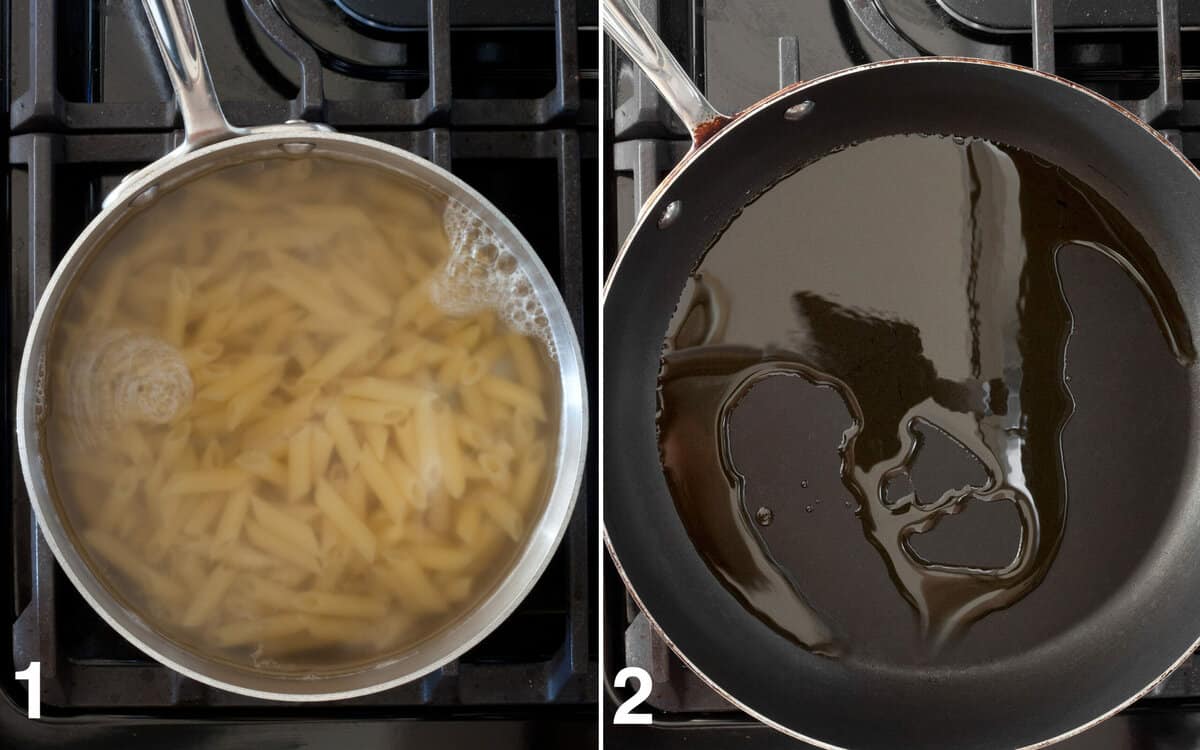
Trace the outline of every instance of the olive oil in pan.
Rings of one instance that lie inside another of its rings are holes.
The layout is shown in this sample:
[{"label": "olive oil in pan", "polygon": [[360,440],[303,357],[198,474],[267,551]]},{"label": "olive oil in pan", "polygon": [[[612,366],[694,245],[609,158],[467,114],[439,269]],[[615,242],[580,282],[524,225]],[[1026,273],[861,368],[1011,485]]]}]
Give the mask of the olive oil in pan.
[{"label": "olive oil in pan", "polygon": [[[877,557],[856,544],[843,550],[850,566],[881,558],[892,582],[917,615],[922,647],[934,652],[982,617],[1016,604],[1042,583],[1058,553],[1068,518],[1070,467],[1064,457],[1061,434],[1078,409],[1104,406],[1076,403],[1066,368],[1075,321],[1064,288],[1073,269],[1113,269],[1139,290],[1127,304],[1151,308],[1149,336],[1171,351],[1174,370],[1190,365],[1195,353],[1178,300],[1145,240],[1112,206],[1074,177],[1019,150],[979,140],[893,135],[835,152],[792,174],[747,205],[706,252],[686,287],[667,333],[659,387],[659,441],[664,470],[679,512],[697,549],[724,585],[767,625],[815,653],[834,654],[856,649],[805,595],[805,583],[777,562],[779,549],[765,543],[783,510],[758,500],[788,497],[788,511],[854,512]],[[987,562],[930,560],[917,551],[922,535],[971,505],[1008,506],[1017,521]],[[849,425],[829,450],[847,501],[832,496],[823,506],[807,485],[816,478],[773,423],[785,412],[824,418],[840,410]],[[744,465],[776,464],[775,478],[748,500]],[[775,540],[782,544],[806,544],[804,539]]]}]

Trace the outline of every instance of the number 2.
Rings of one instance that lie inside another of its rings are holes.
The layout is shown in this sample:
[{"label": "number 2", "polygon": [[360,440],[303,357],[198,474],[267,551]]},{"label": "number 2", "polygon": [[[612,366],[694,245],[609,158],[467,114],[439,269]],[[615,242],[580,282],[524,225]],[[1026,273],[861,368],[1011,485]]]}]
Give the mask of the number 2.
[{"label": "number 2", "polygon": [[41,711],[40,695],[41,669],[40,661],[32,661],[27,669],[15,673],[15,679],[28,682],[27,715],[29,719],[41,719]]},{"label": "number 2", "polygon": [[652,715],[647,712],[634,713],[633,710],[649,697],[652,689],[652,681],[648,672],[643,668],[630,666],[622,669],[615,675],[614,685],[619,688],[625,687],[631,677],[638,681],[638,687],[634,694],[617,708],[613,717],[614,724],[648,725],[652,723]]}]

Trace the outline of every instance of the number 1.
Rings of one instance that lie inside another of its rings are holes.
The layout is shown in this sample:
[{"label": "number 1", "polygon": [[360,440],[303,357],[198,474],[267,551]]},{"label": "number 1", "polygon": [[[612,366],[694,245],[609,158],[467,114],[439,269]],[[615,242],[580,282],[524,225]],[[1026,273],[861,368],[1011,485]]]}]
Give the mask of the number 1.
[{"label": "number 1", "polygon": [[28,682],[27,715],[31,719],[41,719],[40,689],[41,675],[41,668],[40,661],[32,661],[27,669],[15,673],[15,679]]}]

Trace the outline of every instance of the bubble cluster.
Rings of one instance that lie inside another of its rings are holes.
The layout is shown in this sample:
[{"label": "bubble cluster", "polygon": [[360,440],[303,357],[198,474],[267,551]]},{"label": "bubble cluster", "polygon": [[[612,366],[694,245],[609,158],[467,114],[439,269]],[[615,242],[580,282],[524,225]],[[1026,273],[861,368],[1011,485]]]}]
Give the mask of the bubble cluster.
[{"label": "bubble cluster", "polygon": [[45,386],[47,373],[46,364],[46,355],[44,351],[39,358],[36,373],[35,395],[34,410],[35,420],[39,425],[44,421],[47,414],[47,403]]},{"label": "bubble cluster", "polygon": [[179,351],[158,338],[121,329],[97,333],[81,346],[69,363],[64,389],[71,420],[80,439],[86,445],[95,445],[124,425],[132,423],[168,424],[191,404],[194,393],[194,384],[188,368]]},{"label": "bubble cluster", "polygon": [[434,303],[451,315],[469,315],[491,308],[513,331],[542,340],[551,359],[556,359],[556,351],[546,311],[527,274],[518,259],[490,227],[460,202],[450,199],[442,217],[450,248],[450,255],[442,272],[433,283],[431,294]]}]

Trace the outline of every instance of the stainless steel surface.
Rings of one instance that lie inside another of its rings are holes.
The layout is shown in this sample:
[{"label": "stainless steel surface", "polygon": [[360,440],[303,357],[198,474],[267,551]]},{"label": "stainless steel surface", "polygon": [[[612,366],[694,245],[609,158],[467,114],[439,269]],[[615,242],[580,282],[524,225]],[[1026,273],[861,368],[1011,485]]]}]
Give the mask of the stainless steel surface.
[{"label": "stainless steel surface", "polygon": [[[162,160],[178,159],[200,148],[251,133],[291,133],[332,132],[329,126],[292,119],[283,124],[246,128],[233,126],[226,119],[215,90],[188,0],[141,0],[148,18],[168,76],[175,92],[184,127],[184,141]],[[105,209],[120,202],[134,186],[140,173],[130,173],[104,200]],[[140,193],[148,188],[144,186],[136,190]]]},{"label": "stainless steel surface", "polygon": [[240,133],[227,122],[217,97],[189,4],[186,0],[142,0],[169,78],[175,91],[185,128],[185,140],[181,147],[185,152],[227,138]]},{"label": "stainless steel surface", "polygon": [[636,6],[634,0],[604,0],[601,10],[603,27],[609,35],[644,73],[689,131],[696,136],[705,124],[726,119],[704,96],[676,60]]},{"label": "stainless steel surface", "polygon": [[[550,561],[566,529],[582,480],[586,453],[587,403],[582,353],[567,310],[547,269],[510,221],[476,191],[448,172],[400,149],[304,122],[239,131],[229,129],[208,145],[175,151],[127,178],[106,200],[104,209],[74,242],[41,293],[26,342],[18,377],[16,419],[18,452],[28,491],[41,530],[61,567],[88,603],[123,637],[152,657],[183,674],[213,686],[254,697],[298,701],[327,701],[374,693],[420,677],[457,658],[498,626],[530,591]],[[473,610],[412,650],[352,671],[301,677],[269,674],[197,653],[163,636],[122,602],[97,576],[50,488],[41,443],[42,398],[47,391],[45,360],[58,314],[90,263],[131,216],[154,208],[156,196],[202,174],[234,164],[268,158],[331,158],[345,160],[401,174],[463,204],[491,227],[527,271],[534,291],[545,307],[558,359],[561,407],[554,475],[544,509],[507,575]],[[174,22],[158,26],[158,31],[183,36],[159,43],[170,70],[170,50],[188,47],[189,36],[196,47],[192,60],[205,68],[186,0],[168,0]],[[163,3],[147,1],[147,12],[164,11]],[[199,121],[212,124],[211,111]]]}]

